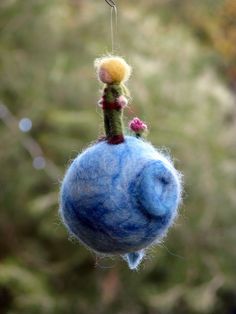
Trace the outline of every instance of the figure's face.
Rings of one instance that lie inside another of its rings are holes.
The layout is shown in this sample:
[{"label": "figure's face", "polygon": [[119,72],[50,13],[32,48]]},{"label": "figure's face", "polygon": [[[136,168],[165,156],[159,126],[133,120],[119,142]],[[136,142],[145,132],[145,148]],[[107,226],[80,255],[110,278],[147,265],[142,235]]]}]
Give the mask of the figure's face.
[{"label": "figure's face", "polygon": [[99,79],[104,83],[105,83],[109,84],[113,82],[111,75],[108,72],[108,71],[102,68],[99,71]]}]

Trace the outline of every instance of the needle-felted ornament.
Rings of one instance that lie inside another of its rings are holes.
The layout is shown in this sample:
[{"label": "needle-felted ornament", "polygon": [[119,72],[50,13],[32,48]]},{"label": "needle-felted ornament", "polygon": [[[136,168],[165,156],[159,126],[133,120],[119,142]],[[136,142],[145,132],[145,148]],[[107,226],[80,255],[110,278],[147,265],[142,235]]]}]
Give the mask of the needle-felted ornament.
[{"label": "needle-felted ornament", "polygon": [[95,65],[99,80],[105,84],[99,105],[103,111],[105,136],[86,149],[74,159],[66,173],[61,187],[60,208],[60,213],[63,222],[70,233],[95,252],[108,255],[121,255],[128,263],[131,269],[137,268],[145,254],[145,250],[150,246],[158,243],[165,236],[168,229],[173,223],[177,215],[177,210],[181,200],[181,185],[180,174],[175,169],[171,160],[160,152],[142,137],[143,133],[147,130],[147,125],[137,118],[132,119],[129,126],[133,136],[124,135],[122,117],[129,93],[124,84],[131,74],[131,67],[121,57],[109,56],[95,60]]}]

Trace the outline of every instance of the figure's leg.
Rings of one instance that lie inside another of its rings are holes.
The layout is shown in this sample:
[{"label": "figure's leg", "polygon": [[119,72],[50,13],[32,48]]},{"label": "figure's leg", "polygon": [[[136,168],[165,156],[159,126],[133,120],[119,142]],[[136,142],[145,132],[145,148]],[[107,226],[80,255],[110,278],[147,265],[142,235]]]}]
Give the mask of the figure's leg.
[{"label": "figure's leg", "polygon": [[119,135],[114,135],[108,139],[108,143],[111,144],[116,145],[124,142],[125,140],[123,135],[121,134]]},{"label": "figure's leg", "polygon": [[112,144],[119,144],[123,142],[124,142],[123,130],[122,119],[122,111],[120,110],[111,110],[109,118],[110,124],[111,136],[108,140],[109,143]]},{"label": "figure's leg", "polygon": [[104,110],[104,125],[105,133],[107,140],[111,135],[111,130],[110,123],[109,112],[106,110]]}]

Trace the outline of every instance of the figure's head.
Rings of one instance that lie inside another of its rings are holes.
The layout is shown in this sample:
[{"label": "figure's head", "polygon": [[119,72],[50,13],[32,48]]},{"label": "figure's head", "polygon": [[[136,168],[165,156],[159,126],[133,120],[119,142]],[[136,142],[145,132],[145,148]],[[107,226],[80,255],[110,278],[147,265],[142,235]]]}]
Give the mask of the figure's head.
[{"label": "figure's head", "polygon": [[95,60],[94,64],[97,71],[98,77],[101,82],[108,84],[125,82],[129,79],[131,72],[131,68],[123,58],[118,56],[104,56],[106,57],[102,57]]}]

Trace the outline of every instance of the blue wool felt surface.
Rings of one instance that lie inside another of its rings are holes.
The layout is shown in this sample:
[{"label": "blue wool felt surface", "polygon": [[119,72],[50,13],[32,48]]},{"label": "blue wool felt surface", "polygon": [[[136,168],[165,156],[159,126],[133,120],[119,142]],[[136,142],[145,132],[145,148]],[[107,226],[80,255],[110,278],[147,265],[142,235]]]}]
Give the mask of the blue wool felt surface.
[{"label": "blue wool felt surface", "polygon": [[144,249],[150,245],[157,242],[165,235],[167,230],[174,220],[177,214],[177,209],[181,199],[181,186],[180,177],[169,159],[165,157],[149,143],[134,137],[126,136],[124,143],[117,145],[110,145],[103,141],[93,145],[77,156],[68,169],[62,184],[61,191],[60,215],[69,232],[89,247],[99,253],[112,254],[121,254],[129,264],[130,268],[136,268],[144,255]]},{"label": "blue wool felt surface", "polygon": [[141,251],[135,251],[137,252],[130,253],[123,255],[123,259],[127,262],[130,268],[130,269],[134,270],[132,269],[137,269],[137,268],[145,255],[145,254],[144,250],[139,250]]}]

